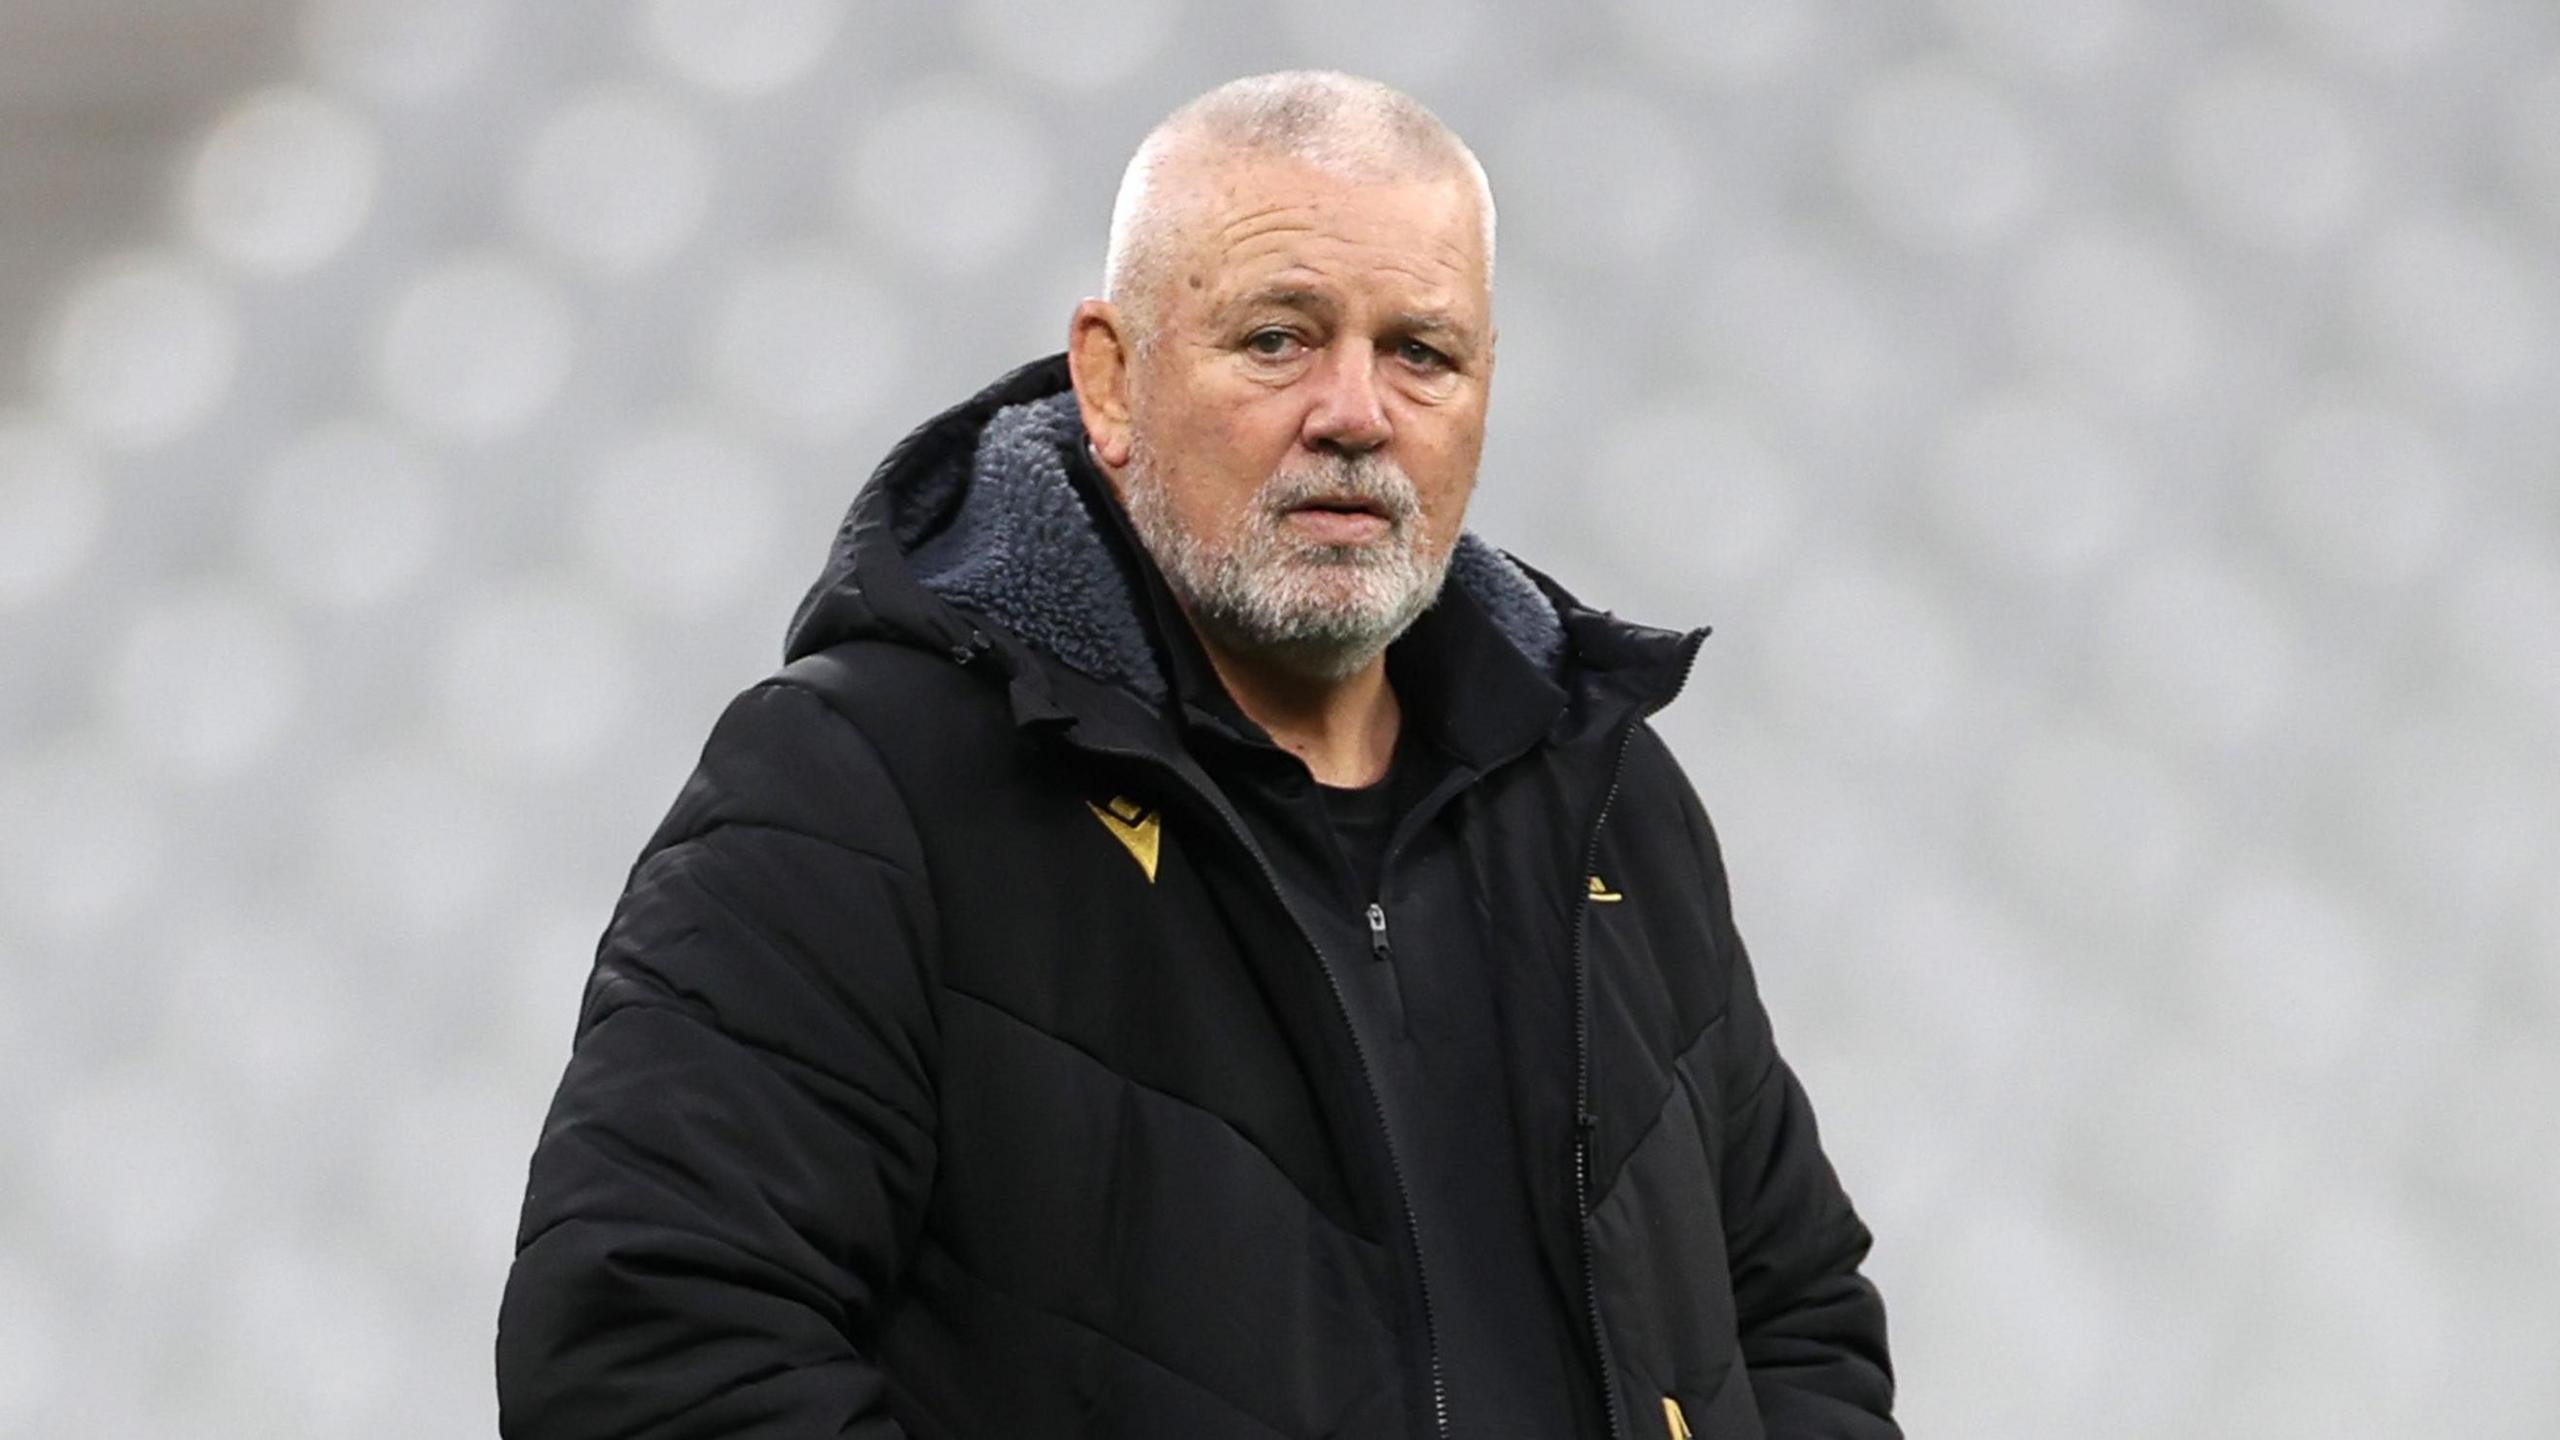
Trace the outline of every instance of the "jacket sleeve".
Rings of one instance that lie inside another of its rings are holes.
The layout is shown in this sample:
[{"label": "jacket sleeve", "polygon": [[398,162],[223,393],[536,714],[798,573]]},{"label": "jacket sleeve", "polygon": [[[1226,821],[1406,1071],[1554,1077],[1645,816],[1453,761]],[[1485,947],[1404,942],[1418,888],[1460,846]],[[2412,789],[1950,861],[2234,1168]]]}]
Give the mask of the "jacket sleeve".
[{"label": "jacket sleeve", "polygon": [[496,1339],[501,1433],[516,1440],[684,1440],[688,1437],[899,1437],[868,1342],[882,1301],[897,1285],[935,1166],[932,921],[913,824],[876,752],[854,726],[807,689],[771,681],[736,698],[713,731],[699,765],[635,867],[599,948],[568,1065],[537,1145]]},{"label": "jacket sleeve", "polygon": [[1859,1269],[1872,1242],[1823,1151],[1807,1095],[1778,1051],[1745,948],[1734,925],[1721,851],[1704,811],[1692,794],[1685,797],[1711,880],[1716,939],[1729,964],[1724,1089],[1728,1110],[1720,1196],[1743,1361],[1770,1440],[1899,1440],[1901,1431],[1892,1419],[1893,1384],[1881,1296]]}]

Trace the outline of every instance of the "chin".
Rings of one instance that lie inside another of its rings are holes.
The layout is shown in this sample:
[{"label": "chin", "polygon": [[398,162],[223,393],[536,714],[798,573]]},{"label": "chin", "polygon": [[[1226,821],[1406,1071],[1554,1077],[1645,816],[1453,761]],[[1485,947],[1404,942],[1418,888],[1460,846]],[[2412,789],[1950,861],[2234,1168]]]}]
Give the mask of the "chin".
[{"label": "chin", "polygon": [[1436,600],[1437,588],[1382,599],[1366,595],[1341,596],[1328,603],[1310,603],[1301,595],[1295,604],[1269,604],[1253,607],[1247,614],[1228,614],[1220,640],[1232,651],[1257,656],[1278,669],[1311,681],[1336,682],[1357,674],[1377,660]]}]

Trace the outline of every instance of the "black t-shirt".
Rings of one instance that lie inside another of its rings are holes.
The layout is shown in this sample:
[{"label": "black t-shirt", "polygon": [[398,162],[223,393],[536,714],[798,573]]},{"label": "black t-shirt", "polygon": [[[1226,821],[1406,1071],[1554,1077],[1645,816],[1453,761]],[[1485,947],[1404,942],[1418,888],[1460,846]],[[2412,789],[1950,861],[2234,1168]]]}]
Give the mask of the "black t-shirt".
[{"label": "black t-shirt", "polygon": [[1375,898],[1380,888],[1382,866],[1394,823],[1401,813],[1416,797],[1410,794],[1409,776],[1422,768],[1408,759],[1391,767],[1387,776],[1366,787],[1340,787],[1318,784],[1317,789],[1339,858],[1356,882],[1358,894]]}]

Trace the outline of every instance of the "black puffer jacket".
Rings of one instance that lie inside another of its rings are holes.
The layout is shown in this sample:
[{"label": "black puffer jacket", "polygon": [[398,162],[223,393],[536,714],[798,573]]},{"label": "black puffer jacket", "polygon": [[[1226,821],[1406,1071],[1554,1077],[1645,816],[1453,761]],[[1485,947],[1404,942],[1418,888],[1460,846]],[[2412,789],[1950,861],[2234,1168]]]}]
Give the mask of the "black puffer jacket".
[{"label": "black puffer jacket", "polygon": [[[537,1149],[497,1341],[503,1433],[525,1440],[709,1437],[1424,1437],[1437,1430],[1429,1278],[1416,1263],[1398,1158],[1341,1002],[1238,814],[1177,741],[1142,606],[1063,465],[1080,436],[1060,359],[1023,368],[908,437],[863,491],[794,629],[789,666],[735,700],[639,864],[601,945],[571,1060]],[[1587,1303],[1586,1343],[1618,1437],[1896,1437],[1880,1302],[1858,1271],[1869,1238],[1841,1192],[1752,985],[1707,817],[1644,717],[1680,688],[1698,641],[1587,611],[1470,537],[1442,604],[1470,606],[1557,687],[1552,721],[1449,800],[1455,863],[1499,948],[1506,1050],[1545,1259]]]}]

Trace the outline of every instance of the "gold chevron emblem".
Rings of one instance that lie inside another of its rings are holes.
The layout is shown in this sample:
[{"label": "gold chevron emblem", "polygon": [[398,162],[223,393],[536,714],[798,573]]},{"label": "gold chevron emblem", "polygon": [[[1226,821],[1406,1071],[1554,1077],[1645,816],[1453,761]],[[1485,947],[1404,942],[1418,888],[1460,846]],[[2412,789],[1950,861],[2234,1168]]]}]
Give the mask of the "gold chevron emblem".
[{"label": "gold chevron emblem", "polygon": [[1623,894],[1610,889],[1602,878],[1595,874],[1588,878],[1588,898],[1595,903],[1617,903],[1625,898]]},{"label": "gold chevron emblem", "polygon": [[1666,1423],[1670,1440],[1692,1440],[1693,1434],[1676,1399],[1667,1395],[1663,1399]]},{"label": "gold chevron emblem", "polygon": [[1161,849],[1162,829],[1161,814],[1124,797],[1116,796],[1100,804],[1086,802],[1089,810],[1137,862],[1151,885],[1155,881]]}]

